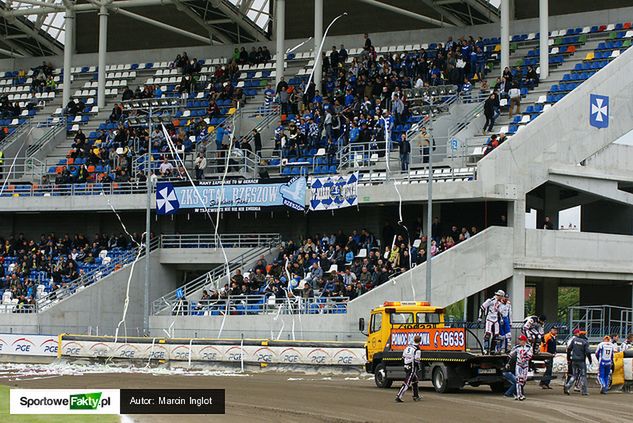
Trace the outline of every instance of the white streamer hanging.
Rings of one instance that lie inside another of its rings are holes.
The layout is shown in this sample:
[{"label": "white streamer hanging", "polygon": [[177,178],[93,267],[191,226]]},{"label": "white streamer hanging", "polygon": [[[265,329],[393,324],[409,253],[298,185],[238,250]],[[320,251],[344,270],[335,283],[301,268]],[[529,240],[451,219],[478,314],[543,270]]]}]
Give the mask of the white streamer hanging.
[{"label": "white streamer hanging", "polygon": [[[416,293],[411,270],[412,269],[411,246],[411,237],[407,227],[404,224],[402,212],[402,197],[397,184],[395,180],[393,180],[393,185],[396,192],[398,196],[398,208],[399,218],[398,225],[403,227],[406,230],[407,234],[409,257],[409,274],[410,284],[412,292],[412,300],[415,301]],[[389,161],[390,143],[390,134],[387,128],[388,124],[387,120],[383,117],[382,119],[384,123],[386,152],[386,166],[388,175],[391,173]],[[395,277],[394,282],[395,284]]]},{"label": "white streamer hanging", "polygon": [[[186,176],[194,190],[195,194],[202,205],[214,228],[214,234],[216,241],[220,246],[223,255],[226,272],[227,281],[230,285],[230,267],[227,255],[222,243],[218,236],[220,208],[220,201],[218,204],[218,209],[215,223],[208,208],[202,198],[197,186],[194,182],[182,159],[178,153],[168,132],[163,124],[161,124],[162,129],[169,148],[172,154],[182,166],[185,171]],[[228,166],[231,148],[230,146],[226,161],[225,172],[221,181],[220,190],[223,193],[228,170]],[[227,314],[229,310],[229,302],[227,298],[226,304],[226,308],[217,338],[220,338],[224,327]],[[232,146],[233,137],[231,139],[231,144]],[[232,130],[232,137],[234,132]]]}]

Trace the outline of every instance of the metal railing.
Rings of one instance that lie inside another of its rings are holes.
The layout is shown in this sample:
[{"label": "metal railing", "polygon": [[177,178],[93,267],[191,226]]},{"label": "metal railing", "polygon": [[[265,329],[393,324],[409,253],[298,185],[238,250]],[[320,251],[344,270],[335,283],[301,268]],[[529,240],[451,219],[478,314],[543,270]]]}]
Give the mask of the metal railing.
[{"label": "metal railing", "polygon": [[462,96],[462,101],[468,103],[478,103],[476,107],[463,115],[458,117],[457,121],[448,129],[448,138],[451,138],[470,125],[473,120],[483,114],[484,101],[489,97],[489,93],[482,93],[478,91],[477,93],[471,93],[467,96]]},{"label": "metal railing", "polygon": [[61,131],[66,131],[66,123],[62,121],[50,127],[49,130],[44,133],[43,136],[36,140],[28,146],[27,151],[27,157],[31,157],[52,140],[54,140]]},{"label": "metal railing", "polygon": [[[260,133],[275,122],[279,122],[281,116],[279,104],[273,103],[272,105],[267,107],[263,105],[252,108],[241,109],[237,112],[240,113],[239,118],[244,119],[244,118],[249,119],[260,117],[261,119],[254,128]],[[253,139],[253,135],[252,130],[240,138],[250,143]]]},{"label": "metal railing", "polygon": [[264,253],[277,245],[273,242],[263,246],[253,248],[245,253],[231,260],[228,264],[228,270],[226,265],[219,266],[185,284],[152,302],[152,311],[155,316],[169,310],[173,309],[174,305],[183,297],[187,297],[200,290],[205,287],[209,288],[218,289],[222,280],[225,279],[225,283],[229,283],[227,275],[232,273],[239,269],[245,268],[259,258]]},{"label": "metal railing", "polygon": [[633,309],[610,305],[596,305],[592,306],[574,306],[568,308],[569,328],[579,328],[587,331],[587,336],[590,341],[601,341],[603,336],[616,333],[623,337],[629,333],[633,333]]},{"label": "metal railing", "polygon": [[169,234],[161,235],[160,242],[161,248],[217,248],[221,245],[227,248],[253,248],[272,245],[278,245],[281,241],[281,235],[278,233],[252,233],[250,234],[221,234],[216,237],[214,234]]},{"label": "metal railing", "polygon": [[9,304],[0,304],[0,314],[11,314],[15,313],[19,314],[26,313],[36,313],[37,309],[35,304],[21,304],[19,303],[15,304],[11,303]]},{"label": "metal railing", "polygon": [[143,194],[147,193],[146,185],[144,182],[112,183],[105,184],[95,183],[55,184],[34,184],[25,182],[24,184],[15,183],[5,186],[4,191],[0,197],[40,197],[63,196],[113,195]]},{"label": "metal railing", "polygon": [[[3,195],[8,192],[13,190],[16,185],[21,186],[18,181],[23,180],[25,184],[31,184],[32,181],[41,182],[43,177],[46,173],[46,167],[40,160],[27,159],[21,162],[17,161],[13,163],[13,158],[9,158],[7,163],[6,158],[2,171],[3,181],[5,178],[7,182],[4,188]],[[0,188],[2,185],[0,182]]]},{"label": "metal railing", "polygon": [[218,316],[227,314],[234,315],[284,314],[286,315],[297,314],[346,314],[349,297],[314,297],[304,298],[299,296],[293,297],[279,297],[264,295],[237,295],[222,299],[215,299],[192,301],[185,299],[179,300],[171,311],[172,315],[185,316],[201,316],[205,315]]},{"label": "metal railing", "polygon": [[[45,297],[40,299],[37,304],[37,311],[43,311],[60,301],[71,296],[85,288],[101,280],[111,274],[125,268],[133,263],[138,254],[139,248],[143,249],[138,259],[145,257],[145,246],[141,245],[113,259],[108,263],[92,270],[92,271],[82,274],[74,280],[68,283],[63,287],[51,292]],[[150,251],[156,250],[159,245],[159,239],[155,238],[150,241]]]}]

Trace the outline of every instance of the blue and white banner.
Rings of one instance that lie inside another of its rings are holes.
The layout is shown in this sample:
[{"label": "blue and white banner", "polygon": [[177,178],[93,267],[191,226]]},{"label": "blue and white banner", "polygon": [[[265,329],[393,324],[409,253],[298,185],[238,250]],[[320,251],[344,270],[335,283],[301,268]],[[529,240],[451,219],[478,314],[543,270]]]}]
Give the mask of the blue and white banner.
[{"label": "blue and white banner", "polygon": [[223,186],[221,181],[198,182],[195,187],[187,182],[158,182],[156,190],[156,206],[157,214],[164,215],[177,213],[179,210],[199,212],[205,211],[205,207],[210,211],[217,210],[219,204],[221,211],[258,211],[265,207],[271,207],[286,206],[299,211],[305,210],[305,199],[307,186],[305,177],[297,177],[292,179],[282,178],[262,180],[258,179],[226,180]]},{"label": "blue and white banner", "polygon": [[339,209],[358,205],[358,173],[352,173],[354,174],[327,177],[315,178],[311,185],[310,192],[310,211]]}]

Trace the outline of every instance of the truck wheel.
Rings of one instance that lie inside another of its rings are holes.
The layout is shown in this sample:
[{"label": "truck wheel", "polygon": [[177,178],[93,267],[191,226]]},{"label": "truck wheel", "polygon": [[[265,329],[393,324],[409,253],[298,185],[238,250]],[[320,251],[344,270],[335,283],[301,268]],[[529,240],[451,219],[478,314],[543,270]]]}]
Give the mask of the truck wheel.
[{"label": "truck wheel", "polygon": [[432,383],[436,392],[441,393],[445,393],[449,391],[448,386],[448,380],[446,368],[443,366],[437,366],[433,369],[432,376]]},{"label": "truck wheel", "polygon": [[375,383],[378,388],[388,389],[392,386],[393,380],[387,378],[387,374],[386,367],[385,363],[381,363],[376,366],[374,373],[375,379]]},{"label": "truck wheel", "polygon": [[490,384],[491,391],[495,393],[503,393],[508,389],[509,385],[508,384],[507,386],[505,382],[497,382]]}]

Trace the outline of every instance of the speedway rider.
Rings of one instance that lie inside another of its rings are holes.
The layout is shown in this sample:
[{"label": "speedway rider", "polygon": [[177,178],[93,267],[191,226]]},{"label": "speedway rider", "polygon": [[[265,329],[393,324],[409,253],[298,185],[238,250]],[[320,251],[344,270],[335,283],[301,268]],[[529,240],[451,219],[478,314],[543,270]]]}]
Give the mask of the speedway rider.
[{"label": "speedway rider", "polygon": [[418,388],[418,377],[417,372],[419,368],[421,360],[421,351],[419,347],[421,340],[420,334],[414,337],[414,343],[407,345],[403,352],[404,369],[406,374],[403,384],[397,395],[396,402],[403,402],[402,398],[411,384],[413,388],[413,400],[418,402],[421,398]]},{"label": "speedway rider", "polygon": [[485,317],[484,353],[492,353],[495,349],[496,344],[499,333],[499,327],[501,299],[504,297],[505,293],[502,289],[495,292],[495,296],[484,301],[479,310],[478,323],[481,323],[483,317]]},{"label": "speedway rider", "polygon": [[615,345],[611,341],[611,337],[607,335],[603,338],[603,342],[598,345],[595,354],[599,362],[599,370],[598,377],[601,387],[600,394],[606,394],[609,388],[611,372],[614,364],[614,354],[616,349]]},{"label": "speedway rider", "polygon": [[521,401],[525,400],[524,391],[524,387],[527,381],[530,361],[533,355],[533,350],[531,346],[527,345],[528,338],[524,335],[518,337],[519,344],[510,352],[509,356],[508,365],[512,360],[516,358],[515,374],[516,382],[516,389],[515,400],[519,400]]}]

